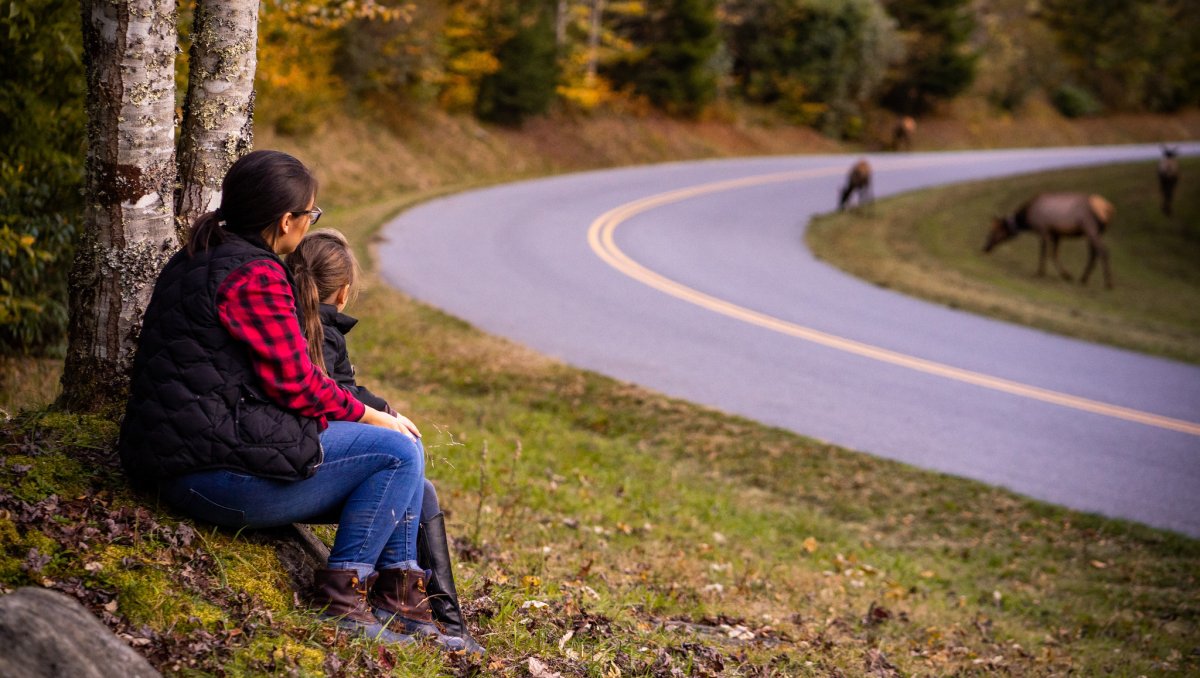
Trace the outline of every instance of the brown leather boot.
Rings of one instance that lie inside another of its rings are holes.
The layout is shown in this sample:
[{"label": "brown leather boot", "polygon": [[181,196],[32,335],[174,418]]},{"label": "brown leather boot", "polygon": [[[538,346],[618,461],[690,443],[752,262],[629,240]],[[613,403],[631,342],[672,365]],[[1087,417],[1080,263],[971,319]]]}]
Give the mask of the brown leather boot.
[{"label": "brown leather boot", "polygon": [[465,649],[463,639],[443,634],[433,620],[425,585],[427,573],[422,570],[397,569],[383,569],[370,588],[369,603],[374,609],[375,618],[397,632],[431,640],[449,650],[458,651]]},{"label": "brown leather boot", "polygon": [[312,606],[318,610],[318,617],[334,622],[339,628],[381,641],[402,644],[410,644],[415,641],[409,636],[392,631],[379,621],[372,612],[367,600],[369,587],[378,575],[373,575],[365,582],[360,579],[356,571],[349,569],[322,569],[315,571],[311,599]]}]

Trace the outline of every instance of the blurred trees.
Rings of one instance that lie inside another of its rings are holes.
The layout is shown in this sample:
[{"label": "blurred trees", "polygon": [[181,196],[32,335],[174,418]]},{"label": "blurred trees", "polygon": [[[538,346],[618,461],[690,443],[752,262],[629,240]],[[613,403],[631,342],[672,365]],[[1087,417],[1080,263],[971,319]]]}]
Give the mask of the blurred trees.
[{"label": "blurred trees", "polygon": [[474,108],[477,116],[485,120],[511,125],[520,124],[528,117],[546,112],[554,97],[558,78],[557,71],[555,31],[552,15],[553,10],[545,0],[525,0],[505,5],[495,24],[500,35],[495,53],[496,68],[481,78]]},{"label": "blurred trees", "polygon": [[4,81],[0,86],[0,349],[7,353],[31,351],[61,352],[67,320],[66,289],[72,254],[72,240],[82,206],[83,159],[85,119],[83,105],[84,83],[79,3],[68,0],[11,0],[0,16],[0,70]]},{"label": "blurred trees", "polygon": [[1075,81],[1061,84],[1082,90],[1110,108],[1122,110],[1174,111],[1184,106],[1200,103],[1200,4],[1193,0],[1094,0],[1085,4],[1068,0],[1044,0],[1040,15],[1054,31],[1065,54]]},{"label": "blurred trees", "polygon": [[884,94],[884,103],[897,112],[908,114],[921,114],[933,108],[938,102],[951,99],[965,90],[972,84],[979,54],[971,49],[969,41],[975,29],[975,17],[970,0],[887,0],[886,5],[887,12],[898,21],[905,49],[904,59],[891,74],[888,91]]},{"label": "blurred trees", "polygon": [[856,136],[861,131],[864,112],[875,103],[890,66],[903,54],[895,24],[877,0],[827,0],[805,3],[790,0],[727,0],[724,9],[726,43],[732,58],[732,76],[739,93],[749,101],[775,106],[798,124],[813,124],[833,135]]},{"label": "blurred trees", "polygon": [[718,73],[715,67],[714,57],[720,43],[715,0],[652,0],[645,2],[645,12],[614,17],[615,32],[623,37],[629,47],[601,67],[600,71],[619,88],[627,87],[646,98],[655,106],[672,114],[694,117],[716,97]]},{"label": "blurred trees", "polygon": [[[969,85],[999,109],[1015,110],[1038,91],[1067,115],[1088,115],[1100,111],[1171,111],[1200,104],[1200,3],[1187,0],[859,0],[263,0],[259,10],[255,121],[289,135],[317,131],[329,115],[345,108],[434,106],[510,125],[554,109],[583,114],[596,109],[647,111],[695,117],[715,103],[763,105],[796,124],[811,125],[830,135],[851,138],[862,136],[866,116],[883,105],[905,113],[924,113],[966,92]],[[73,239],[83,212],[84,80],[79,7],[64,0],[11,0],[0,18],[0,299],[0,351],[63,351],[66,281]],[[181,20],[176,91],[187,86],[193,1],[177,3]],[[176,125],[184,108],[195,105],[176,98]]]}]

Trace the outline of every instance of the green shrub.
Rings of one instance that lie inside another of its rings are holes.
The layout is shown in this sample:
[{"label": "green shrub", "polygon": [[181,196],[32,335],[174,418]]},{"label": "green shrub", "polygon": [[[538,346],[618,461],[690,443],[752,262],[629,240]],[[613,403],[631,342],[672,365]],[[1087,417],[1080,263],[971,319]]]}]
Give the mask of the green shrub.
[{"label": "green shrub", "polygon": [[82,210],[84,142],[84,79],[78,3],[67,0],[13,0],[0,17],[0,33],[9,38],[0,42],[0,147],[0,351],[12,354],[61,354],[65,345],[67,278],[72,260],[72,241]]},{"label": "green shrub", "polygon": [[1083,88],[1066,82],[1054,92],[1051,98],[1052,104],[1060,113],[1069,118],[1085,117],[1098,114],[1102,111],[1102,106],[1092,94]]}]

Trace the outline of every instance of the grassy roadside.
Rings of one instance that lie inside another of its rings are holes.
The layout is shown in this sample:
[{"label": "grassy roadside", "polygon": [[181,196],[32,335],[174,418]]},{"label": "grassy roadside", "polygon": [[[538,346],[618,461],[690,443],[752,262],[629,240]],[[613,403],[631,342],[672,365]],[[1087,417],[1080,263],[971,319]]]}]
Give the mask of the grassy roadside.
[{"label": "grassy roadside", "polygon": [[[1140,163],[1049,172],[993,181],[973,182],[881,200],[870,217],[851,213],[827,215],[813,221],[806,238],[817,256],[874,283],[955,307],[1076,337],[1200,364],[1200,269],[1194,263],[1200,259],[1200,191],[1181,186],[1176,195],[1174,216],[1161,215],[1153,161]],[[1089,287],[1077,283],[1087,258],[1083,240],[1067,240],[1060,246],[1060,258],[1077,281],[1060,280],[1048,261],[1046,278],[1035,276],[1039,245],[1034,237],[1024,234],[984,256],[980,249],[993,215],[1008,213],[1038,191],[1081,190],[1103,194],[1116,206],[1116,215],[1104,239],[1110,249],[1115,289],[1104,290],[1101,270],[1094,271]],[[1200,160],[1188,158],[1181,163],[1184,176],[1200,173]]]},{"label": "grassy roadside", "polygon": [[[551,361],[467,326],[384,287],[374,275],[353,310],[363,321],[350,338],[361,378],[423,425],[430,454],[430,472],[449,511],[462,589],[489,655],[479,666],[423,651],[392,651],[335,637],[310,625],[288,597],[286,580],[269,549],[251,535],[228,535],[180,520],[129,494],[105,455],[111,445],[112,425],[51,415],[7,430],[0,476],[1,500],[0,583],[83,589],[169,673],[252,675],[293,670],[300,675],[442,674],[535,675],[530,659],[565,675],[1162,675],[1200,670],[1200,599],[1197,579],[1200,543],[1176,535],[1028,501],[1009,492],[877,459],[675,400]],[[388,210],[367,206],[327,217],[361,242]],[[63,536],[64,523],[90,525],[119,538],[79,545]],[[198,637],[215,648],[211,659],[190,666],[182,658]],[[21,522],[22,515],[51,510],[72,520]]]},{"label": "grassy roadside", "polygon": [[[311,625],[290,598],[287,581],[268,545],[254,535],[230,535],[182,520],[128,491],[111,464],[111,423],[35,412],[0,429],[0,589],[33,584],[64,590],[81,599],[170,675],[538,675],[539,664],[566,675],[870,675],[1167,675],[1200,672],[1200,541],[1030,501],[1006,491],[873,458],[672,399],[551,361],[459,322],[387,288],[370,272],[369,287],[350,312],[363,320],[349,339],[361,379],[422,425],[430,453],[429,473],[448,508],[462,592],[489,657],[478,666],[425,651],[395,651],[337,637]],[[348,148],[345,166],[332,149],[301,152],[326,167],[326,195],[355,190],[325,218],[360,243],[368,243],[386,218],[427,193],[503,175],[486,152],[465,156],[449,142],[458,170],[408,168],[412,178],[390,188],[366,170],[375,156]],[[565,160],[541,166],[538,172],[577,168]],[[513,147],[497,133],[491,140],[501,156]]]}]

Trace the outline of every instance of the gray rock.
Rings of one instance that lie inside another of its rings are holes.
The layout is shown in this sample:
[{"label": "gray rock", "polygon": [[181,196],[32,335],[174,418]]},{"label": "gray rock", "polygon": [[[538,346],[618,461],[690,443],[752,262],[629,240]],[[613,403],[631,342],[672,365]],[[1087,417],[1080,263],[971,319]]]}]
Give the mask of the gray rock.
[{"label": "gray rock", "polygon": [[76,600],[57,592],[27,586],[0,598],[0,676],[16,678],[55,678],[66,676],[77,678],[101,678],[114,677],[129,678],[156,677],[160,675],[147,661],[117,637]]}]

